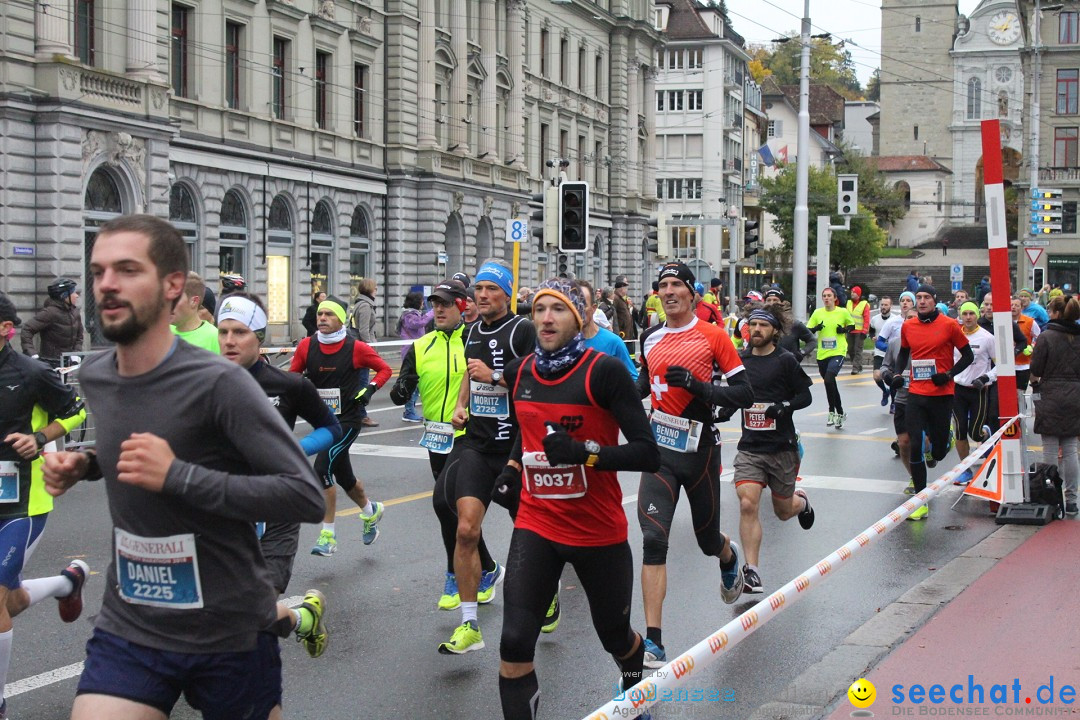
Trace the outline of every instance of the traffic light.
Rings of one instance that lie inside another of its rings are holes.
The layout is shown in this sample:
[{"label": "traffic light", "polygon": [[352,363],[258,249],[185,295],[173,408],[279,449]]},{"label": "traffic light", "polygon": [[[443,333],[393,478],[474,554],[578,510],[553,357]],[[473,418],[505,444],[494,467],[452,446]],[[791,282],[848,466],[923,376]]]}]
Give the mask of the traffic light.
[{"label": "traffic light", "polygon": [[531,195],[531,203],[541,205],[541,209],[532,213],[530,218],[531,234],[539,239],[538,245],[542,249],[556,244],[556,237],[558,230],[558,189],[553,186],[547,186],[544,192]]},{"label": "traffic light", "polygon": [[854,216],[858,214],[858,174],[842,174],[838,176],[838,214],[842,216]]},{"label": "traffic light", "polygon": [[667,224],[667,216],[663,213],[659,213],[647,221],[648,225],[657,229],[646,232],[646,236],[649,241],[647,246],[650,253],[662,258],[669,258],[671,255],[670,228]]},{"label": "traffic light", "polygon": [[758,255],[759,249],[758,243],[759,239],[759,221],[751,220],[744,220],[743,232],[744,246],[743,257],[748,258]]},{"label": "traffic light", "polygon": [[1062,230],[1062,191],[1058,189],[1047,189],[1033,188],[1031,192],[1032,196],[1030,219],[1030,234],[1034,235],[1043,234],[1060,234]]},{"label": "traffic light", "polygon": [[587,182],[574,181],[561,183],[558,188],[558,243],[560,252],[586,252],[588,248],[589,224],[589,191]]}]

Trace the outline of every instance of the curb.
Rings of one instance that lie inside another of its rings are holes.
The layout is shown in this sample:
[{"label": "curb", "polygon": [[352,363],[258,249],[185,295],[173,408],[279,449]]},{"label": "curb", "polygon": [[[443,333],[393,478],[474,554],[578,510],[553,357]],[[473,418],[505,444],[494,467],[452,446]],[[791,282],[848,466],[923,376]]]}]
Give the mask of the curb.
[{"label": "curb", "polygon": [[847,689],[853,680],[861,677],[899,646],[934,615],[982,575],[1038,531],[1036,526],[1005,525],[943,566],[876,614],[816,663],[808,667],[787,686],[775,700],[761,706],[750,716],[750,720],[787,720],[825,717],[845,696]]}]

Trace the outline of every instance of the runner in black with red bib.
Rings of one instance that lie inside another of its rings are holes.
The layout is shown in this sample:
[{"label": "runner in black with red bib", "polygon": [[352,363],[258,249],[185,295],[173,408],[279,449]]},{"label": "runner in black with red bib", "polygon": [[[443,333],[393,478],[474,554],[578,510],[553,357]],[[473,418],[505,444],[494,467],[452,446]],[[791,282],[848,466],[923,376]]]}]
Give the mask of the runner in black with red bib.
[{"label": "runner in black with red bib", "polygon": [[[739,547],[719,530],[720,481],[721,465],[719,435],[713,424],[714,407],[745,408],[753,404],[753,392],[737,352],[723,328],[701,321],[693,314],[694,275],[681,261],[665,264],[659,273],[659,292],[666,315],[666,322],[642,333],[642,366],[637,383],[641,398],[651,394],[652,410],[651,421],[662,459],[659,471],[642,473],[638,499],[638,515],[644,542],[642,577],[643,599],[647,625],[646,660],[654,665],[666,662],[661,633],[662,610],[667,588],[666,560],[671,524],[681,488],[685,489],[690,506],[696,539],[703,554],[719,558],[721,573],[721,596],[725,603],[736,602],[744,586]],[[718,383],[726,379],[726,388]]]},{"label": "runner in black with red bib", "polygon": [[[644,655],[643,638],[630,627],[634,563],[627,539],[627,524],[617,470],[653,471],[659,466],[659,454],[642,407],[635,395],[629,373],[619,360],[585,347],[581,330],[584,304],[580,289],[572,281],[555,278],[543,283],[534,297],[532,311],[538,330],[537,352],[507,365],[506,382],[512,390],[514,416],[520,425],[520,436],[504,474],[522,480],[519,509],[508,555],[499,685],[504,719],[536,720],[540,690],[533,663],[535,647],[549,602],[566,562],[573,565],[587,597],[595,630],[620,669],[622,686],[629,688],[641,679]],[[619,446],[620,429],[628,441]]]},{"label": "runner in black with red bib", "polygon": [[442,654],[460,654],[481,649],[484,645],[477,616],[477,605],[493,600],[494,585],[501,581],[504,569],[492,559],[483,542],[481,527],[499,475],[513,446],[518,427],[510,414],[508,390],[501,383],[506,366],[511,360],[531,352],[537,335],[529,319],[509,313],[509,301],[513,292],[513,273],[496,261],[486,261],[478,270],[474,287],[481,321],[469,327],[464,352],[468,371],[462,382],[453,417],[454,428],[465,428],[466,434],[455,446],[434,488],[433,503],[442,528],[442,536],[448,552],[454,552],[454,567],[462,613],[462,622],[438,649]]}]

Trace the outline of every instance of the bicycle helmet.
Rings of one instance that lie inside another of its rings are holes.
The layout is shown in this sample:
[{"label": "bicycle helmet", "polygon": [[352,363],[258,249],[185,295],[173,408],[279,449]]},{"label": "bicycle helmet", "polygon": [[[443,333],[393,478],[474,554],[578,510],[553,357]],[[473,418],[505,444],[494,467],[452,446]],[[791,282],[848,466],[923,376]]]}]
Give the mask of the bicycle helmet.
[{"label": "bicycle helmet", "polygon": [[223,294],[242,291],[246,289],[246,281],[240,274],[224,274],[221,276],[222,290]]},{"label": "bicycle helmet", "polygon": [[62,300],[67,298],[70,294],[76,290],[77,286],[76,282],[70,279],[62,278],[47,287],[47,291],[49,297],[55,300]]}]

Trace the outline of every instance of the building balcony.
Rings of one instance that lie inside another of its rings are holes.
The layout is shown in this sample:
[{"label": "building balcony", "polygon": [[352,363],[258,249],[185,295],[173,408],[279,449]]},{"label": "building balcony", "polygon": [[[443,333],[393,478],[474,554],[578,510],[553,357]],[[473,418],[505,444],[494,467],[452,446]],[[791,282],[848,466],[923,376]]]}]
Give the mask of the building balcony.
[{"label": "building balcony", "polygon": [[1039,177],[1040,183],[1045,182],[1080,184],[1080,167],[1075,166],[1073,167],[1040,167],[1039,172]]},{"label": "building balcony", "polygon": [[170,88],[162,81],[132,77],[122,74],[82,65],[76,61],[57,56],[54,62],[38,64],[35,70],[35,86],[61,101],[75,103],[101,110],[139,116],[160,121],[167,121],[170,113],[169,100]]},{"label": "building balcony", "polygon": [[461,181],[485,184],[510,192],[524,192],[530,189],[529,177],[524,170],[507,166],[497,160],[490,162],[486,159],[481,159],[465,156],[441,149],[420,150],[417,155],[417,163],[419,167],[436,175]]}]

